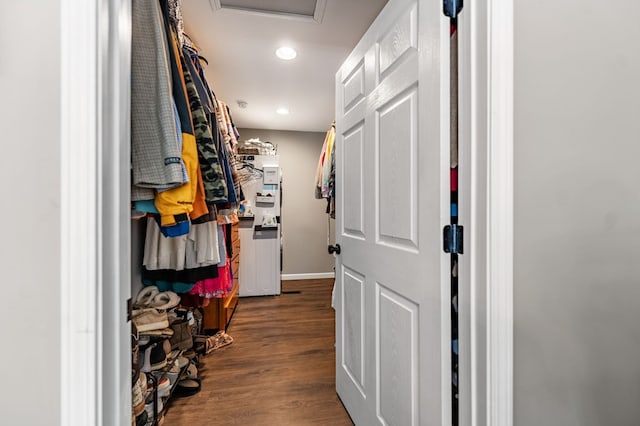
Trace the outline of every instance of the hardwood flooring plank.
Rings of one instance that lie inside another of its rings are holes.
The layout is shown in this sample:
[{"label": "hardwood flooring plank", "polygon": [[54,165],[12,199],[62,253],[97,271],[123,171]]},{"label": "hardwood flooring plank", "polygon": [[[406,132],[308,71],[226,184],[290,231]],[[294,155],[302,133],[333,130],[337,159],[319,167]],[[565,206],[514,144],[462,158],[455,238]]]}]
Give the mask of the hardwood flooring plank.
[{"label": "hardwood flooring plank", "polygon": [[282,282],[283,294],[279,296],[241,298],[228,332],[235,339],[232,344],[201,358],[200,371],[203,391],[193,396],[172,401],[164,422],[165,426],[226,425],[304,426],[309,425],[353,426],[335,391],[335,331],[334,312],[330,305],[333,279],[286,281]]}]

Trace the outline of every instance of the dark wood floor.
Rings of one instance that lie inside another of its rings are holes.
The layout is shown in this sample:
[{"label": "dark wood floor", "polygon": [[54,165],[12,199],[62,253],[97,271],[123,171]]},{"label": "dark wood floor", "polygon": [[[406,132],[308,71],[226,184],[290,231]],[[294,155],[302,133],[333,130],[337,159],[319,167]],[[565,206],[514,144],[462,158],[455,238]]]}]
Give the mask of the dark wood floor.
[{"label": "dark wood floor", "polygon": [[165,426],[236,425],[251,426],[255,425],[280,426],[329,425],[334,426],[353,425],[335,392],[334,312],[330,306],[333,280],[283,281],[281,296],[248,298],[241,299],[228,331],[235,340],[232,344],[201,358],[200,375],[202,382],[202,391],[194,396],[173,401],[164,422]]}]

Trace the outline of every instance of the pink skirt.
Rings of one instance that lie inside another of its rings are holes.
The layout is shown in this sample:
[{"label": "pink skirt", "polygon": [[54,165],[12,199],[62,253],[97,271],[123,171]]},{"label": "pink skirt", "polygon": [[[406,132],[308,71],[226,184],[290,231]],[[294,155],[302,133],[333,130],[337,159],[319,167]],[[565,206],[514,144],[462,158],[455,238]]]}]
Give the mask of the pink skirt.
[{"label": "pink skirt", "polygon": [[188,294],[195,295],[206,298],[220,298],[225,297],[232,288],[233,282],[230,264],[230,260],[228,258],[224,267],[218,267],[218,277],[199,281],[195,285]]}]

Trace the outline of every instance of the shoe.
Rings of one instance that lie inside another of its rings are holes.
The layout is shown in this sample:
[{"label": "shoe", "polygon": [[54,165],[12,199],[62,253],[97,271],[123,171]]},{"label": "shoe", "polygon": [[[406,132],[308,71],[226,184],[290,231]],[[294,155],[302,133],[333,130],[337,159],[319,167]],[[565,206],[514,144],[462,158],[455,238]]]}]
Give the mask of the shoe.
[{"label": "shoe", "polygon": [[172,353],[172,346],[169,340],[170,339],[164,339],[162,343],[163,349],[164,350],[167,357]]},{"label": "shoe", "polygon": [[159,310],[168,310],[175,307],[179,305],[181,299],[179,295],[171,291],[164,291],[156,294],[153,298],[149,305]]},{"label": "shoe", "polygon": [[176,349],[177,350],[172,350],[167,356],[167,362],[168,362],[172,361],[180,356],[180,351]]},{"label": "shoe", "polygon": [[196,354],[195,350],[191,349],[190,349],[186,351],[181,355],[191,360],[192,360],[196,358]]},{"label": "shoe", "polygon": [[162,398],[167,397],[169,396],[171,389],[171,383],[169,378],[165,376],[158,380],[157,389],[158,397]]},{"label": "shoe", "polygon": [[181,369],[185,367],[189,364],[189,362],[188,358],[181,356],[176,359],[175,364],[176,365]]},{"label": "shoe", "polygon": [[[149,419],[153,419],[157,418],[154,412],[153,395],[153,391],[147,399],[145,407],[145,411],[147,412]],[[159,395],[157,398],[157,413],[161,413],[163,411],[164,407],[162,400],[162,399]]]},{"label": "shoe", "polygon": [[147,335],[140,335],[138,341],[138,343],[139,347],[143,347],[149,345],[147,344],[151,343],[151,337]]},{"label": "shoe", "polygon": [[131,359],[132,377],[132,383],[137,383],[140,373],[139,356],[139,347],[138,340],[133,333],[131,336],[131,345],[132,355]]},{"label": "shoe", "polygon": [[146,347],[145,347],[142,353],[144,358],[141,364],[141,371],[145,372],[149,372],[161,369],[166,366],[166,354],[161,344],[159,343],[153,343]]},{"label": "shoe", "polygon": [[[228,345],[233,342],[233,338],[222,330],[211,336],[197,336],[196,341],[196,345],[198,348],[198,343],[204,343],[204,353],[207,354],[211,353],[213,351]],[[198,349],[202,350],[201,345]]]},{"label": "shoe", "polygon": [[148,422],[149,418],[148,414],[144,408],[143,407],[142,413],[136,417],[135,424],[135,426],[146,426]]},{"label": "shoe", "polygon": [[174,363],[171,368],[171,369],[166,372],[165,375],[169,380],[172,386],[175,382],[176,382],[180,374],[181,369],[180,369],[178,365]]},{"label": "shoe", "polygon": [[145,411],[145,396],[147,384],[146,381],[146,376],[142,371],[139,375],[138,380],[133,384],[132,391],[132,411],[134,416],[138,416]]},{"label": "shoe", "polygon": [[191,362],[187,368],[185,378],[190,379],[197,379],[198,377],[198,370],[196,366],[192,363]]},{"label": "shoe", "polygon": [[169,325],[166,312],[158,310],[154,308],[145,308],[132,311],[132,319],[139,333],[146,331],[163,329],[168,328]]},{"label": "shoe", "polygon": [[144,331],[140,332],[140,336],[161,337],[169,337],[173,336],[174,332],[172,329],[167,327],[168,328],[157,329]]},{"label": "shoe", "polygon": [[201,381],[198,379],[183,379],[177,383],[175,390],[173,395],[178,398],[183,397],[188,397],[197,394],[201,389]]},{"label": "shoe", "polygon": [[177,320],[171,324],[171,328],[174,332],[170,339],[172,348],[174,349],[187,350],[193,347],[193,343],[192,326],[185,320]]},{"label": "shoe", "polygon": [[159,289],[155,286],[148,286],[142,288],[137,295],[134,304],[135,307],[143,308],[148,307],[154,298],[159,292]]}]

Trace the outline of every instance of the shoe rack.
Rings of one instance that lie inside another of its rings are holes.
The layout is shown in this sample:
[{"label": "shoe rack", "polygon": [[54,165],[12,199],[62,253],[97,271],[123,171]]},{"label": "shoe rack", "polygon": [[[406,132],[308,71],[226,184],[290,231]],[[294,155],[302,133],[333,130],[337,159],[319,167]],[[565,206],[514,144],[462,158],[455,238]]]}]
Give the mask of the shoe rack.
[{"label": "shoe rack", "polygon": [[[190,396],[200,391],[200,382],[197,376],[197,368],[199,364],[199,357],[194,348],[194,334],[199,334],[202,327],[202,314],[196,309],[172,309],[169,313],[170,327],[153,329],[137,334],[136,320],[134,316],[132,339],[132,426],[151,426],[162,425],[173,398]],[[144,409],[140,408],[144,401]],[[168,387],[161,385],[169,383]],[[191,386],[181,386],[187,383]]]}]

